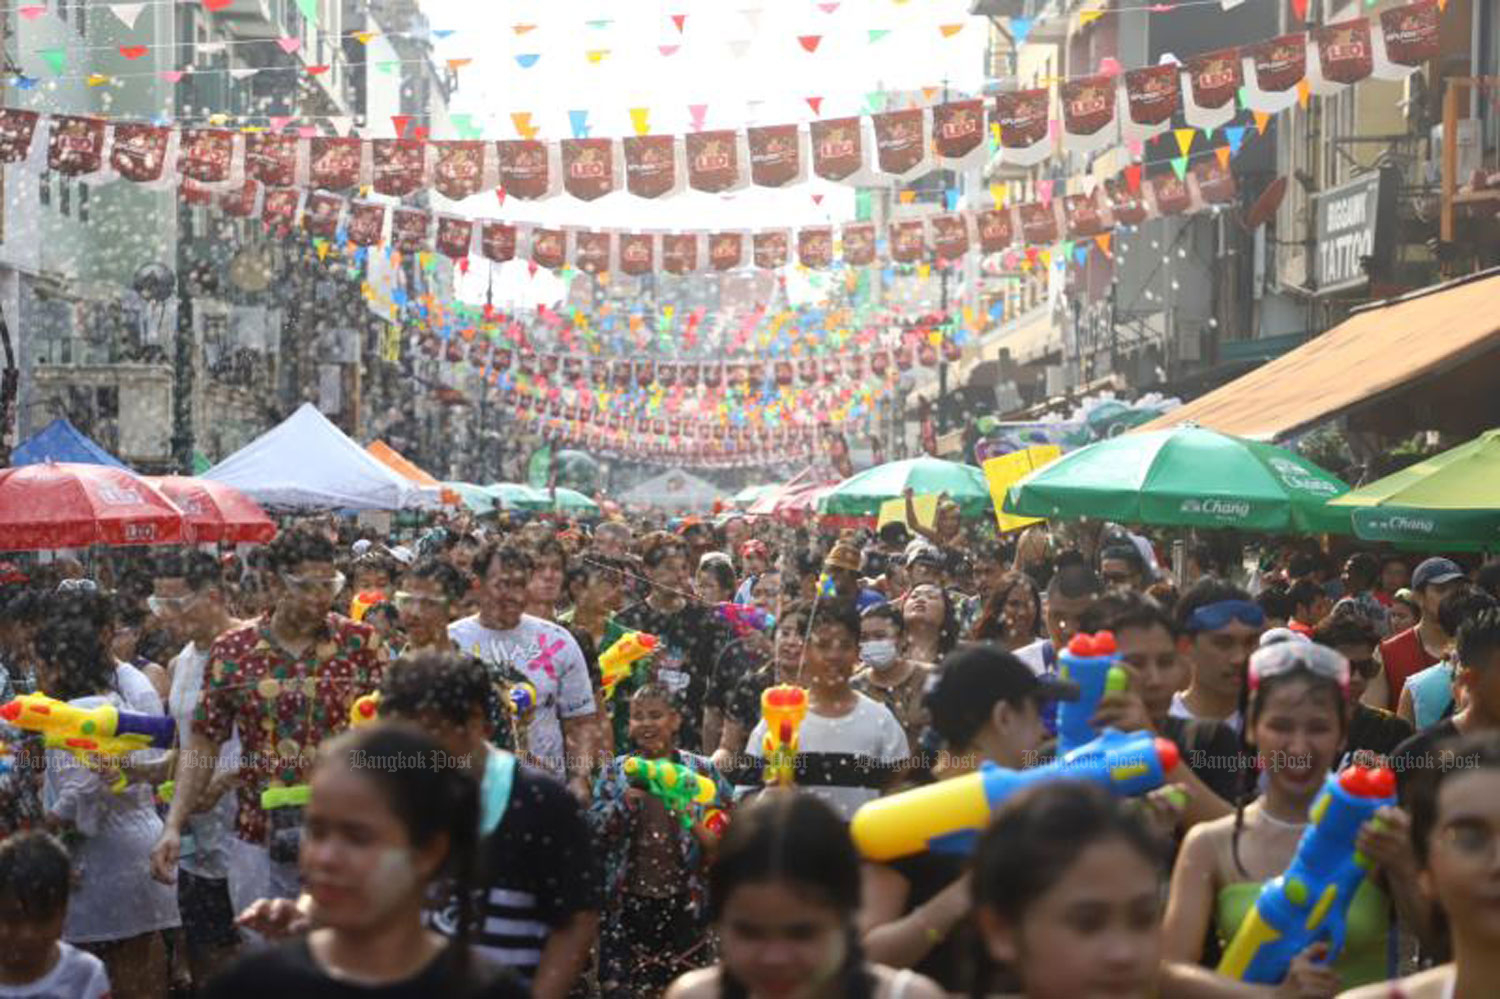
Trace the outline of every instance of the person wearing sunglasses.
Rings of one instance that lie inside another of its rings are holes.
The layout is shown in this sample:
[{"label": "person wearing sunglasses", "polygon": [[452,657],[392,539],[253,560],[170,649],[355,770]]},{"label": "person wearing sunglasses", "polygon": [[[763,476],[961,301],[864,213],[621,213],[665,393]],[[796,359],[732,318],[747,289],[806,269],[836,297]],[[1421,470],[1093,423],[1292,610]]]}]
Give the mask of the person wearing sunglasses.
[{"label": "person wearing sunglasses", "polygon": [[1311,636],[1313,641],[1336,651],[1348,660],[1350,668],[1349,688],[1351,707],[1350,722],[1345,755],[1338,769],[1355,762],[1385,765],[1396,748],[1415,731],[1409,722],[1387,711],[1364,704],[1360,700],[1370,680],[1380,672],[1380,662],[1374,655],[1379,640],[1375,627],[1361,611],[1350,607],[1335,613],[1321,623]]},{"label": "person wearing sunglasses", "polygon": [[[371,628],[329,610],[344,588],[345,576],[334,567],[338,549],[325,533],[304,525],[281,533],[266,550],[275,586],[275,602],[269,614],[221,634],[211,645],[201,700],[191,729],[181,735],[182,748],[191,760],[219,759],[223,746],[237,732],[242,743],[242,765],[235,835],[253,856],[257,874],[246,887],[248,897],[296,897],[298,889],[296,858],[301,808],[262,809],[261,793],[269,787],[295,787],[307,784],[317,747],[349,726],[354,700],[378,689],[386,663],[385,649]],[[198,811],[215,770],[202,765],[181,769],[164,830],[151,855],[152,874],[167,884],[175,880],[187,819]]]},{"label": "person wearing sunglasses", "polygon": [[1249,657],[1256,649],[1266,621],[1263,610],[1240,588],[1216,578],[1206,578],[1191,586],[1178,603],[1179,650],[1190,661],[1190,678],[1187,688],[1173,696],[1170,715],[1190,720],[1222,721],[1238,732],[1241,727],[1241,696]]}]

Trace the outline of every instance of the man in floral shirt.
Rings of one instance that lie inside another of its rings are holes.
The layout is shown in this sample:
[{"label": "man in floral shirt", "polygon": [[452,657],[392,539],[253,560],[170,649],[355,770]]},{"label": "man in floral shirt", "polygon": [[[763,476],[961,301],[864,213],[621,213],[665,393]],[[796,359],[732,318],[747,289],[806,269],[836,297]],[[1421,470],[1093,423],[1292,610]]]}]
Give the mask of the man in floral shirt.
[{"label": "man in floral shirt", "polygon": [[262,793],[269,788],[298,788],[306,783],[319,744],[347,728],[354,699],[378,689],[387,657],[372,629],[328,610],[346,582],[334,566],[336,548],[324,535],[300,528],[282,534],[268,550],[276,592],[276,604],[268,614],[222,634],[212,647],[193,731],[185,734],[176,790],[161,839],[151,854],[154,875],[165,883],[174,880],[185,818],[211,803],[202,799],[221,746],[237,729],[243,751],[236,829],[238,839],[251,848],[255,868],[266,873],[267,880],[257,896],[296,897],[296,838],[301,816],[300,806],[262,808]]}]

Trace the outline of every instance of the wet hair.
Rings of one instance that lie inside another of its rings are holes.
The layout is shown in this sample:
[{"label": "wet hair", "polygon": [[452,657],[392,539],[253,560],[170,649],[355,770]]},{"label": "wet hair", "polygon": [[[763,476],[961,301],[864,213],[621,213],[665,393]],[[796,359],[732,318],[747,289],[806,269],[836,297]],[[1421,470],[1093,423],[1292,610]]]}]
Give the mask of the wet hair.
[{"label": "wet hair", "polygon": [[451,652],[424,651],[398,659],[384,671],[380,691],[380,712],[382,716],[394,716],[415,721],[422,717],[436,717],[454,725],[464,725],[470,721],[477,707],[487,719],[497,716],[496,693],[484,665],[472,656]]},{"label": "wet hair", "polygon": [[1319,599],[1326,595],[1322,587],[1311,579],[1304,578],[1296,581],[1287,592],[1294,611],[1301,608],[1311,609]]},{"label": "wet hair", "polygon": [[664,531],[660,531],[647,535],[639,544],[641,561],[647,568],[654,568],[673,555],[687,556],[688,546],[684,538]]},{"label": "wet hair", "polygon": [[1434,747],[1438,764],[1436,768],[1418,771],[1413,777],[1408,805],[1411,818],[1411,843],[1419,864],[1424,867],[1429,863],[1432,836],[1438,819],[1438,804],[1441,786],[1450,776],[1478,771],[1500,769],[1500,732],[1487,729],[1445,740]]},{"label": "wet hair", "polygon": [[1279,620],[1289,620],[1293,615],[1295,608],[1291,597],[1285,587],[1273,586],[1265,589],[1257,596],[1255,601],[1267,617]]},{"label": "wet hair", "polygon": [[1476,587],[1500,599],[1500,559],[1491,559],[1480,566],[1475,572],[1473,578]]},{"label": "wet hair", "polygon": [[1311,636],[1314,642],[1332,648],[1351,645],[1366,645],[1374,648],[1379,642],[1379,637],[1374,627],[1367,618],[1351,609],[1344,609],[1334,614],[1320,623]]},{"label": "wet hair", "polygon": [[1075,599],[1083,597],[1095,597],[1103,593],[1104,587],[1100,577],[1083,561],[1074,561],[1064,565],[1060,555],[1057,568],[1048,585],[1047,594],[1049,599],[1060,597],[1064,599]]},{"label": "wet hair", "polygon": [[498,559],[502,568],[530,573],[534,570],[534,561],[528,550],[522,546],[512,542],[490,542],[481,547],[474,557],[472,565],[474,574],[481,581],[487,579],[492,562]]},{"label": "wet hair", "polygon": [[1485,610],[1497,606],[1498,601],[1486,592],[1471,586],[1465,585],[1446,595],[1439,603],[1438,623],[1446,635],[1456,637],[1459,631],[1466,622]]},{"label": "wet hair", "polygon": [[1227,601],[1250,601],[1250,596],[1241,588],[1223,580],[1212,577],[1204,577],[1195,582],[1178,600],[1176,611],[1179,633],[1189,635],[1195,634],[1189,623],[1194,612],[1199,608]]},{"label": "wet hair", "polygon": [[470,585],[464,573],[450,563],[434,556],[427,556],[420,559],[404,572],[405,577],[433,581],[449,601],[461,600],[469,591]]},{"label": "wet hair", "polygon": [[905,621],[905,603],[915,589],[925,587],[936,589],[942,597],[944,610],[940,625],[937,646],[937,653],[939,657],[945,656],[956,648],[959,642],[959,625],[957,611],[950,592],[940,584],[935,582],[927,582],[912,587],[902,599],[903,620]]},{"label": "wet hair", "polygon": [[1146,576],[1146,564],[1140,553],[1133,544],[1132,543],[1113,544],[1105,548],[1101,553],[1099,558],[1100,564],[1107,560],[1114,560],[1126,562],[1131,571],[1142,576]]},{"label": "wet hair", "polygon": [[657,681],[653,680],[645,683],[630,695],[630,702],[658,701],[664,703],[673,711],[680,713],[682,709],[681,698],[666,685]]},{"label": "wet hair", "polygon": [[15,834],[0,841],[0,909],[18,910],[23,917],[40,921],[55,918],[65,912],[72,883],[71,859],[66,849],[56,837],[43,831],[34,830]]},{"label": "wet hair", "polygon": [[825,598],[817,601],[812,607],[810,620],[805,630],[809,633],[828,624],[845,630],[858,643],[861,634],[859,613],[854,602],[850,600]]},{"label": "wet hair", "polygon": [[532,558],[534,563],[548,557],[556,557],[565,571],[568,565],[568,557],[567,550],[556,536],[549,535],[528,540],[524,545]]},{"label": "wet hair", "polygon": [[1459,627],[1456,638],[1459,658],[1466,668],[1476,668],[1489,656],[1500,650],[1500,608],[1492,606],[1478,612]]},{"label": "wet hair", "polygon": [[339,553],[334,543],[320,530],[304,524],[280,533],[266,548],[267,560],[272,571],[283,573],[295,573],[302,563],[311,561],[333,563],[337,561]]},{"label": "wet hair", "polygon": [[[1063,780],[1034,786],[1009,799],[998,811],[980,839],[973,860],[973,906],[988,908],[1013,925],[1020,925],[1029,909],[1061,880],[1091,846],[1117,841],[1124,843],[1160,872],[1164,858],[1163,846],[1136,811],[1124,806],[1101,788],[1081,781]],[[976,999],[990,994],[997,968],[981,945],[977,948],[972,996]]]},{"label": "wet hair", "polygon": [[860,615],[860,621],[886,620],[890,622],[899,634],[904,628],[904,617],[899,607],[886,601],[867,607]]},{"label": "wet hair", "polygon": [[1001,578],[994,590],[984,602],[967,638],[972,641],[997,641],[1009,638],[1003,612],[1013,590],[1019,586],[1027,586],[1033,608],[1033,634],[1044,625],[1040,596],[1035,585],[1028,576],[1019,572],[1007,571]]},{"label": "wet hair", "polygon": [[[449,946],[460,983],[468,987],[471,970],[470,942],[476,921],[475,887],[479,882],[477,867],[480,812],[478,775],[456,765],[430,766],[432,760],[442,758],[443,746],[412,723],[386,723],[349,730],[320,748],[317,768],[339,765],[371,782],[381,793],[390,811],[402,823],[413,846],[422,849],[444,834],[448,836],[448,852],[438,873],[450,883],[457,913],[456,931]],[[388,672],[400,674],[399,666]]]},{"label": "wet hair", "polygon": [[1291,556],[1287,565],[1287,574],[1289,578],[1302,578],[1311,576],[1319,567],[1319,559],[1310,553],[1300,552]]},{"label": "wet hair", "polygon": [[[866,971],[855,920],[861,902],[861,862],[845,824],[829,806],[811,795],[788,790],[766,793],[736,812],[709,871],[709,902],[711,918],[717,920],[723,917],[724,906],[737,888],[747,885],[785,881],[839,912],[846,922],[848,938],[846,959],[839,974],[845,999],[871,999],[875,985]],[[748,991],[727,966],[722,968],[722,999],[746,999]]]},{"label": "wet hair", "polygon": [[1346,560],[1345,569],[1350,577],[1354,592],[1362,592],[1371,588],[1378,582],[1382,562],[1369,552],[1356,552]]},{"label": "wet hair", "polygon": [[65,701],[116,689],[116,662],[104,638],[108,630],[115,625],[116,615],[111,598],[100,591],[71,591],[51,597],[48,608],[34,639],[34,649],[39,659],[48,664],[56,676],[50,696]]},{"label": "wet hair", "polygon": [[220,561],[207,552],[170,550],[157,554],[153,561],[154,578],[182,578],[190,591],[197,592],[210,588],[221,588],[224,584],[224,570]]},{"label": "wet hair", "polygon": [[704,555],[697,568],[698,573],[708,571],[718,586],[728,592],[732,598],[737,586],[737,582],[732,563],[727,555],[721,553],[711,552]]},{"label": "wet hair", "polygon": [[783,605],[776,621],[775,632],[779,633],[783,630],[788,630],[798,634],[804,633],[807,629],[806,624],[811,611],[811,604],[804,601],[794,601]]},{"label": "wet hair", "polygon": [[1178,633],[1177,624],[1160,604],[1148,596],[1126,593],[1109,596],[1100,602],[1110,610],[1102,625],[1116,634],[1129,629],[1147,630],[1159,627],[1175,640]]}]

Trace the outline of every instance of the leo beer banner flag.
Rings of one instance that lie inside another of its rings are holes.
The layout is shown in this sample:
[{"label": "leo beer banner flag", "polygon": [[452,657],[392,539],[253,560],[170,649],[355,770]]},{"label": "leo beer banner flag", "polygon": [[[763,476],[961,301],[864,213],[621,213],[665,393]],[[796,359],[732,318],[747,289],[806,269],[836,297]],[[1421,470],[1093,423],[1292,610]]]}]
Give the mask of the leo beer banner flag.
[{"label": "leo beer banner flag", "polygon": [[548,144],[533,140],[502,140],[496,143],[499,182],[508,195],[525,200],[536,200],[549,196],[553,191],[555,172]]},{"label": "leo beer banner flag", "polygon": [[0,163],[10,163],[21,162],[29,157],[36,125],[39,117],[39,112],[17,109],[2,109],[0,113]]},{"label": "leo beer banner flag", "polygon": [[48,169],[71,177],[99,171],[102,165],[106,122],[97,118],[68,115],[53,115],[48,146]]},{"label": "leo beer banner flag", "polygon": [[978,99],[939,104],[933,107],[933,142],[938,156],[947,159],[962,159],[980,147],[984,140],[984,102]]},{"label": "leo beer banner flag", "polygon": [[427,186],[427,143],[404,139],[376,139],[371,142],[374,189],[379,194],[395,197],[403,197]]},{"label": "leo beer banner flag", "polygon": [[927,114],[921,109],[909,109],[882,113],[872,116],[878,167],[881,172],[898,176],[904,176],[924,166],[928,158],[924,123]]},{"label": "leo beer banner flag", "polygon": [[473,220],[449,216],[440,216],[438,220],[435,247],[440,254],[455,260],[469,256],[472,246],[474,227]]},{"label": "leo beer banner flag", "polygon": [[650,234],[622,233],[619,237],[619,258],[620,268],[623,273],[634,276],[642,275],[653,271],[655,266],[655,236]]},{"label": "leo beer banner flag", "polygon": [[857,223],[844,226],[842,230],[842,258],[844,263],[851,266],[862,266],[871,264],[875,261],[876,247],[875,226],[870,223]]},{"label": "leo beer banner flag", "polygon": [[181,131],[177,156],[177,169],[182,176],[191,180],[201,187],[212,190],[222,190],[239,185],[243,181],[242,158],[234,156],[237,134],[227,129],[204,129],[186,128]]},{"label": "leo beer banner flag", "polygon": [[1144,141],[1166,130],[1171,124],[1173,117],[1181,106],[1181,67],[1175,63],[1130,70],[1123,75],[1127,110],[1122,122],[1122,134],[1128,140]]},{"label": "leo beer banner flag", "polygon": [[295,185],[298,178],[299,142],[296,136],[265,133],[253,133],[246,136],[246,169],[249,176],[268,187],[289,187]]},{"label": "leo beer banner flag", "polygon": [[159,182],[163,177],[172,130],[166,127],[134,123],[120,123],[113,126],[114,136],[109,159],[110,167],[124,179],[140,183]]},{"label": "leo beer banner flag", "polygon": [[698,270],[698,238],[695,233],[679,234],[670,233],[662,235],[662,269],[670,273],[682,275]]},{"label": "leo beer banner flag", "polygon": [[1156,213],[1164,216],[1182,214],[1191,206],[1192,196],[1185,180],[1178,178],[1171,170],[1152,175],[1147,186],[1148,196],[1154,203]]},{"label": "leo beer banner flag", "polygon": [[502,263],[515,258],[517,250],[518,234],[514,225],[497,222],[487,222],[482,225],[480,241],[482,254],[489,260]]},{"label": "leo beer banner flag", "polygon": [[598,274],[612,269],[612,258],[613,240],[611,234],[607,232],[575,231],[573,235],[574,242],[573,255],[573,265],[585,273]]},{"label": "leo beer banner flag", "polygon": [[968,252],[970,242],[967,216],[962,214],[946,214],[931,217],[930,221],[934,254],[939,261],[953,261],[959,259]]},{"label": "leo beer banner flag", "polygon": [[798,257],[800,265],[811,268],[821,268],[831,265],[833,254],[833,239],[831,227],[802,228],[798,233]]},{"label": "leo beer banner flag", "polygon": [[239,218],[252,218],[258,216],[260,205],[261,184],[248,178],[239,189],[220,194],[218,200],[219,207],[227,216]]},{"label": "leo beer banner flag", "polygon": [[749,128],[747,134],[752,184],[765,187],[778,187],[806,180],[805,162],[799,128],[795,125],[775,125]]},{"label": "leo beer banner flag", "polygon": [[613,140],[600,138],[562,139],[560,146],[564,190],[580,200],[591,201],[613,192],[616,188]]},{"label": "leo beer banner flag", "polygon": [[1237,109],[1236,97],[1243,80],[1243,63],[1239,50],[1230,48],[1214,51],[1191,58],[1185,68],[1186,81],[1182,89],[1184,115],[1188,125],[1199,128],[1216,128],[1232,122]]},{"label": "leo beer banner flag", "polygon": [[1373,76],[1384,79],[1402,79],[1441,52],[1439,35],[1441,12],[1436,0],[1419,0],[1413,4],[1381,12],[1379,30],[1373,33]]},{"label": "leo beer banner flag", "polygon": [[1059,98],[1063,113],[1063,146],[1067,151],[1082,153],[1093,152],[1117,142],[1119,133],[1116,120],[1116,97],[1118,86],[1114,76],[1101,74],[1065,80],[1059,87]]},{"label": "leo beer banner flag", "polygon": [[420,210],[397,208],[392,213],[391,245],[400,252],[419,252],[429,248],[429,233],[432,217],[430,212]]},{"label": "leo beer banner flag", "polygon": [[1017,205],[1017,214],[1024,242],[1036,246],[1046,246],[1059,241],[1059,226],[1054,206],[1056,202],[1045,204],[1033,202]]},{"label": "leo beer banner flag", "polygon": [[265,230],[286,234],[290,231],[301,202],[302,192],[295,188],[277,188],[265,191],[261,216]]},{"label": "leo beer banner flag", "polygon": [[1148,217],[1149,209],[1140,191],[1132,191],[1126,179],[1116,178],[1105,182],[1105,191],[1108,198],[1110,211],[1114,224],[1128,226],[1138,225]]},{"label": "leo beer banner flag", "polygon": [[788,261],[790,250],[790,237],[786,231],[755,232],[752,238],[754,263],[757,268],[766,269],[776,269],[784,266]]},{"label": "leo beer banner flag", "polygon": [[991,120],[999,126],[1003,161],[1019,165],[1034,165],[1051,154],[1053,146],[1050,129],[1050,90],[1044,87],[997,94]]},{"label": "leo beer banner flag", "polygon": [[693,189],[709,193],[718,193],[743,187],[743,180],[741,176],[738,133],[731,130],[716,130],[688,134],[684,138],[688,172],[688,183]]},{"label": "leo beer banner flag", "polygon": [[303,226],[309,235],[320,238],[332,239],[337,229],[344,203],[343,197],[325,192],[309,192],[305,202],[303,216]]},{"label": "leo beer banner flag", "polygon": [[628,136],[622,142],[627,190],[636,197],[655,198],[680,191],[683,171],[678,161],[678,145],[675,137],[668,135]]},{"label": "leo beer banner flag", "polygon": [[890,225],[889,240],[891,258],[895,261],[903,263],[917,262],[926,256],[926,244],[925,223],[920,220],[894,222]]},{"label": "leo beer banner flag", "polygon": [[1204,206],[1230,204],[1235,201],[1237,194],[1237,187],[1235,179],[1231,171],[1223,166],[1215,158],[1196,163],[1189,172],[1189,183],[1195,197],[1195,203]]},{"label": "leo beer banner flag", "polygon": [[362,163],[362,143],[357,137],[317,137],[309,141],[309,182],[312,187],[337,191],[353,188],[359,183]]},{"label": "leo beer banner flag", "polygon": [[530,232],[530,259],[540,267],[555,269],[566,263],[566,241],[565,234],[561,229],[540,227],[533,227]]},{"label": "leo beer banner flag", "polygon": [[1313,94],[1326,96],[1369,77],[1373,71],[1373,45],[1369,19],[1357,18],[1335,24],[1316,28],[1311,31],[1307,67],[1307,80]]},{"label": "leo beer banner flag", "polygon": [[744,234],[739,232],[717,232],[709,235],[709,262],[712,269],[721,271],[737,268],[744,264]]},{"label": "leo beer banner flag", "polygon": [[1006,207],[984,210],[977,213],[976,220],[980,247],[983,252],[990,253],[1002,251],[1010,245],[1013,239],[1013,226],[1010,208]]},{"label": "leo beer banner flag", "polygon": [[810,140],[814,174],[829,181],[842,181],[864,170],[864,140],[862,120],[858,116],[838,119],[814,121],[810,126]]},{"label": "leo beer banner flag", "polygon": [[1303,32],[1281,36],[1268,41],[1242,48],[1245,102],[1251,110],[1266,113],[1276,113],[1292,107],[1298,100],[1298,84],[1306,76],[1307,37]]},{"label": "leo beer banner flag", "polygon": [[1103,233],[1109,228],[1095,196],[1081,195],[1067,195],[1063,199],[1063,211],[1067,236],[1069,240],[1087,239]]},{"label": "leo beer banner flag", "polygon": [[472,196],[498,184],[498,173],[495,178],[495,184],[485,184],[485,151],[488,145],[481,141],[448,141],[434,144],[435,162],[433,169],[434,187],[446,198],[457,201]]}]

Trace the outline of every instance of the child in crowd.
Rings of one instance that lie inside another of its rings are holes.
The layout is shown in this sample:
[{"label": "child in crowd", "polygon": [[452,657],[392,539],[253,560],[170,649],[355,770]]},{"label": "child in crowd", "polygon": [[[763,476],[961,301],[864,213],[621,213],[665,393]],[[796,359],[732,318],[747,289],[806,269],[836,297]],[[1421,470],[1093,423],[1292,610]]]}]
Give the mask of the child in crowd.
[{"label": "child in crowd", "polygon": [[708,964],[713,954],[707,931],[707,859],[718,844],[719,832],[708,827],[706,811],[701,805],[681,816],[645,789],[643,779],[625,773],[626,760],[643,759],[682,766],[713,781],[717,808],[723,809],[732,798],[732,789],[707,758],[676,748],[682,718],[672,695],[662,684],[650,683],[637,690],[629,702],[629,738],[639,756],[622,755],[604,767],[594,785],[594,801],[589,817],[603,850],[606,901],[600,945],[600,981],[604,999],[657,996],[678,974]]},{"label": "child in crowd", "polygon": [[[808,638],[803,668],[797,682],[808,688],[808,712],[800,727],[796,783],[829,803],[847,821],[861,804],[876,798],[889,781],[890,770],[910,755],[906,736],[891,710],[852,688],[850,682],[858,660],[861,621],[852,601],[823,600],[814,605],[807,628]],[[746,753],[763,760],[766,724],[763,718],[751,733]]]},{"label": "child in crowd", "polygon": [[61,940],[68,906],[71,882],[70,860],[64,847],[52,836],[36,831],[17,834],[0,842],[0,999],[50,999],[57,996],[72,999],[109,999],[110,988],[103,964],[98,957]]},{"label": "child in crowd", "polygon": [[720,938],[720,965],[689,973],[667,990],[666,999],[742,999],[751,995],[827,999],[940,999],[944,994],[934,983],[908,970],[896,971],[864,960],[854,922],[860,899],[860,860],[840,816],[809,795],[776,790],[737,813],[710,872],[710,903]]},{"label": "child in crowd", "polygon": [[[444,747],[416,728],[384,724],[345,734],[322,747],[314,768],[298,862],[310,901],[311,932],[271,949],[246,955],[209,984],[207,999],[277,996],[317,999],[366,993],[392,999],[457,996],[479,999],[520,999],[527,993],[514,979],[475,960],[467,945],[474,921],[473,890],[479,820],[478,784],[468,768],[443,765]],[[451,940],[423,925],[423,910],[431,885],[441,879],[451,879],[461,900],[459,933]]]}]

